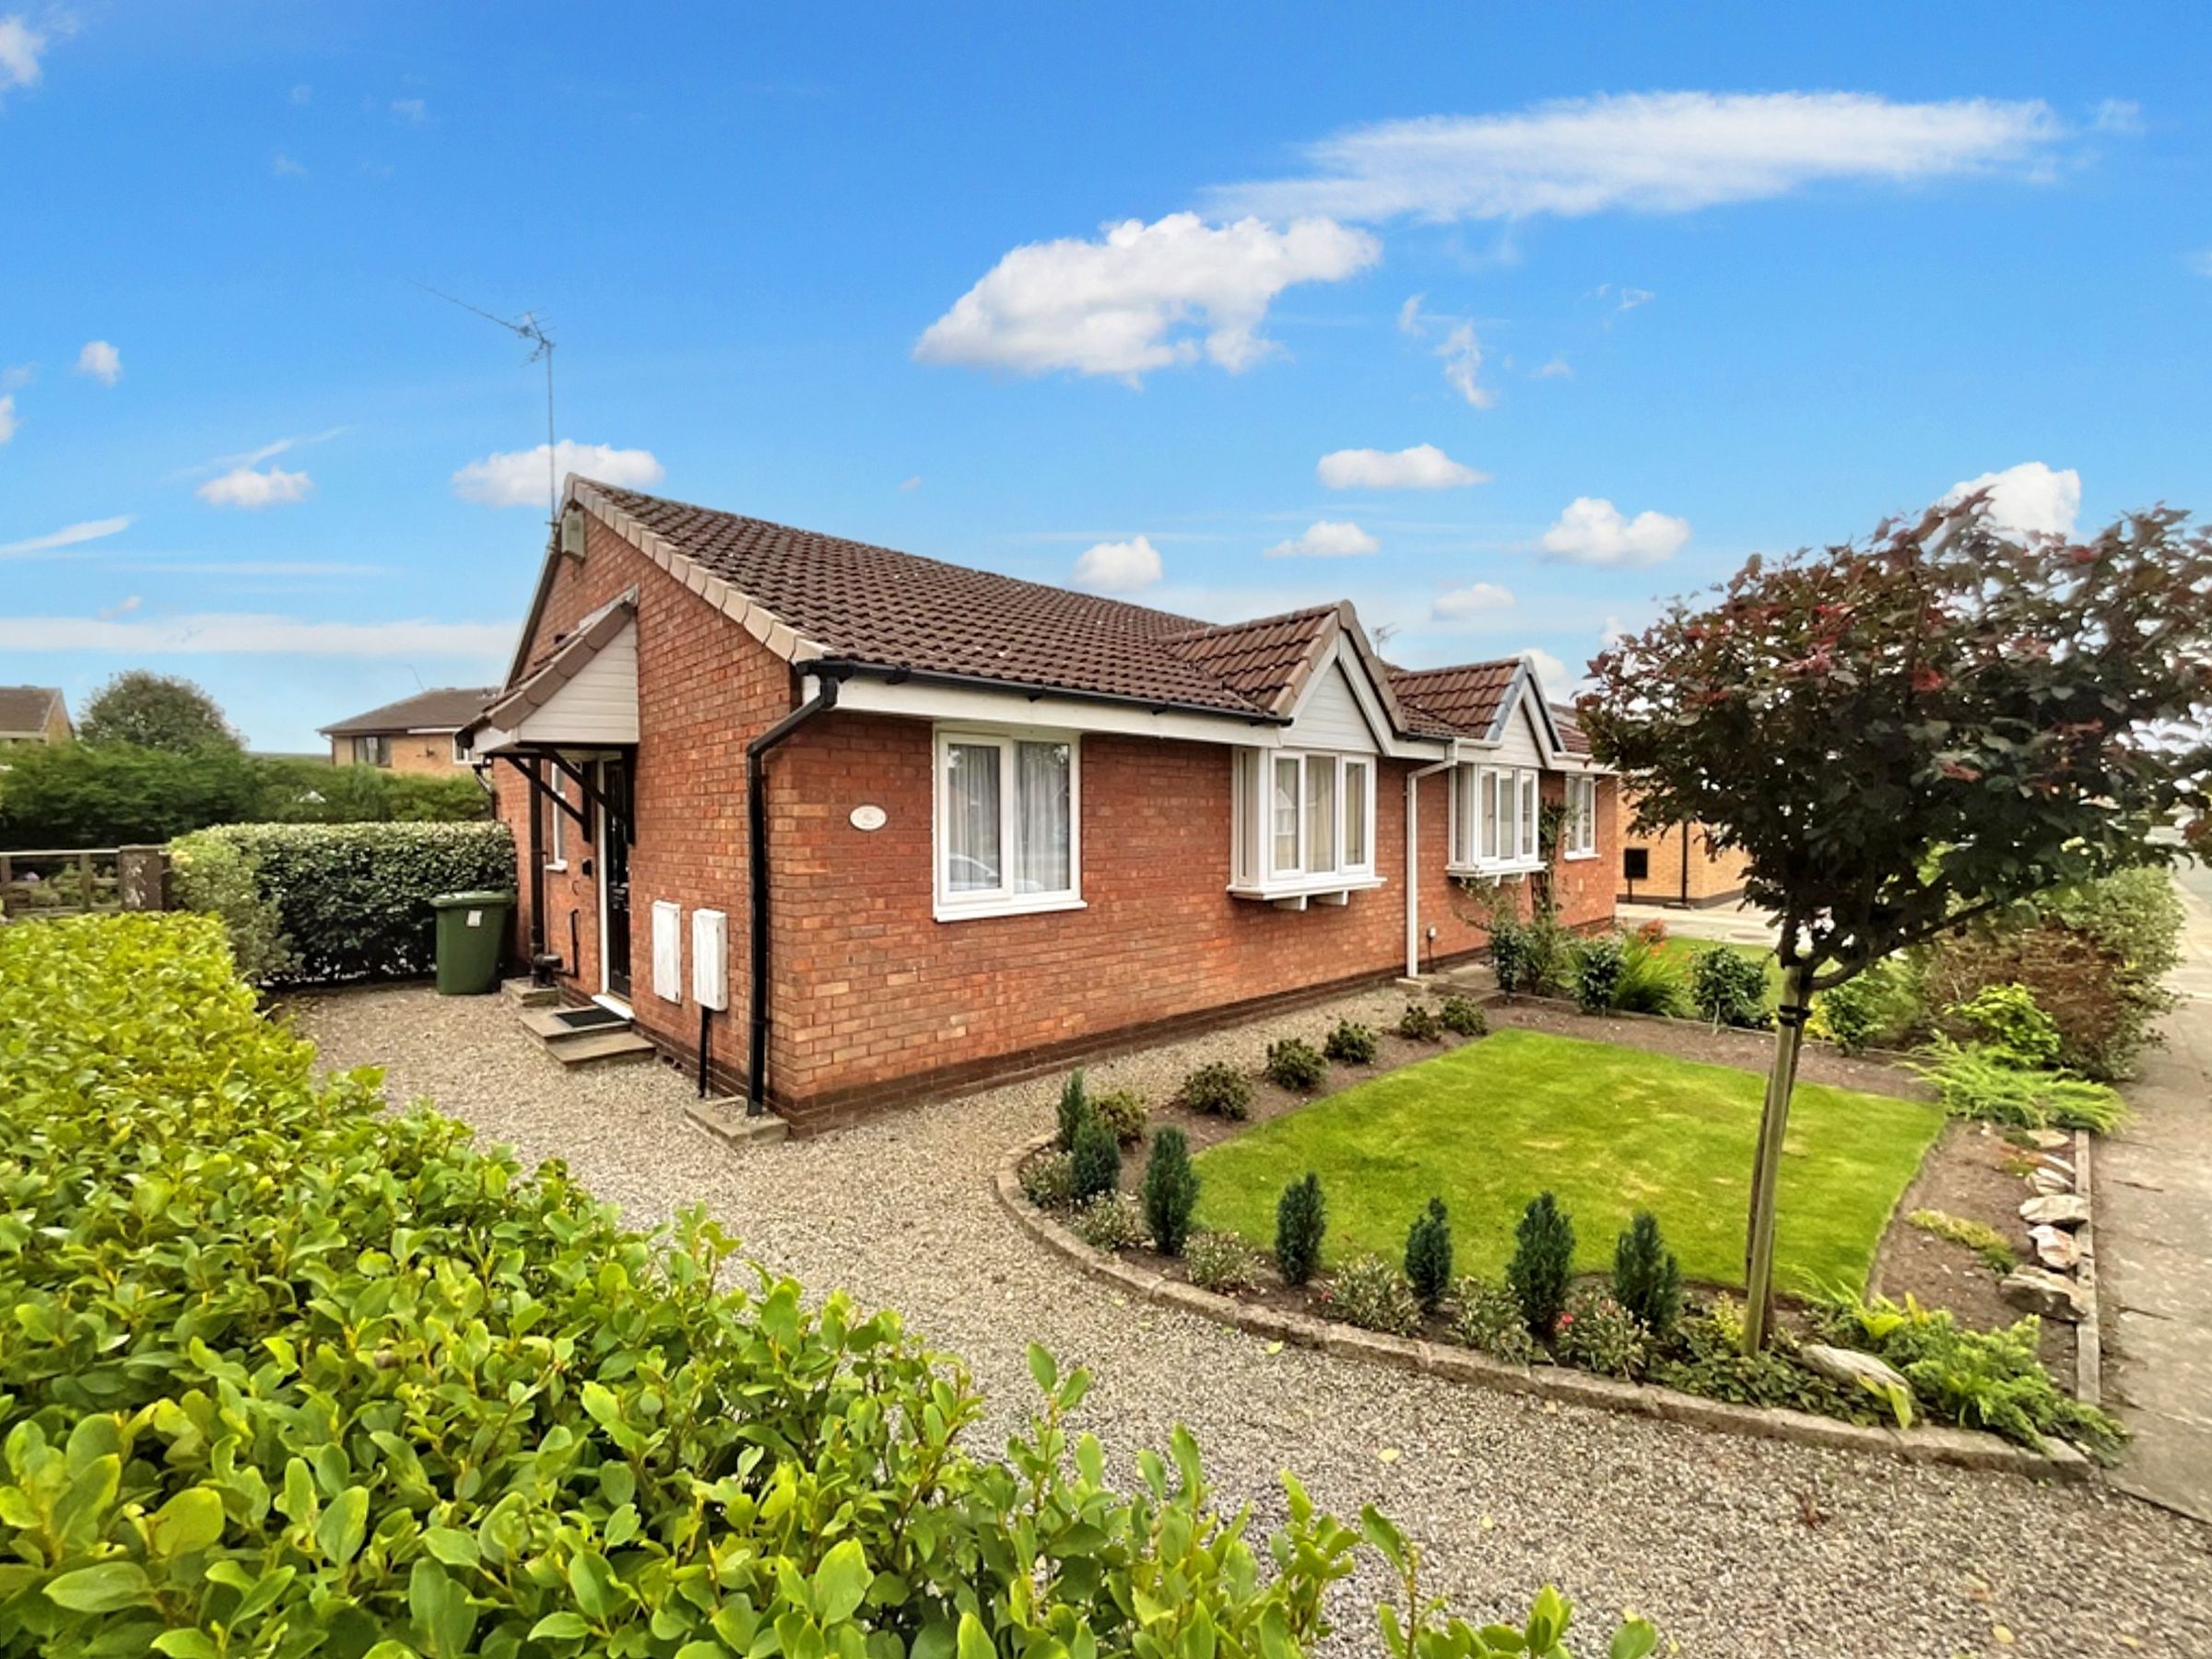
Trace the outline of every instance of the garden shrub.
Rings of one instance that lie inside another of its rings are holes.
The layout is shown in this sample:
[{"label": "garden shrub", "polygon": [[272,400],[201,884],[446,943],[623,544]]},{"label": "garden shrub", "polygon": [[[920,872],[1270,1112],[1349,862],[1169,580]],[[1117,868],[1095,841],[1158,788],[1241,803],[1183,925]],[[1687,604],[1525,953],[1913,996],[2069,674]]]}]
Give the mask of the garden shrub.
[{"label": "garden shrub", "polygon": [[1341,1020],[1329,1033],[1324,1043],[1324,1053],[1329,1059],[1349,1065],[1371,1065],[1377,1054],[1377,1037],[1372,1028],[1349,1020]]},{"label": "garden shrub", "polygon": [[[2131,1077],[2142,1049],[2155,1040],[2155,1024],[2174,1004],[2164,980],[2180,959],[2183,912],[2167,871],[2147,866],[2040,895],[2004,914],[1937,941],[1915,956],[1929,1006],[1939,1009],[1968,1002],[1986,985],[2016,982],[2026,986],[2060,1031],[2057,1065],[2097,1080],[2112,1081]],[[1956,1026],[1947,1034],[1965,1039],[1971,1030]]]},{"label": "garden shrub", "polygon": [[1287,1283],[1294,1287],[1306,1284],[1319,1265],[1326,1219],[1325,1201],[1317,1171],[1311,1171],[1286,1188],[1278,1202],[1275,1252],[1277,1268]]},{"label": "garden shrub", "polygon": [[254,984],[277,982],[297,966],[284,934],[278,902],[263,889],[257,860],[232,838],[204,832],[181,838],[171,845],[171,892],[178,909],[213,914],[221,920],[226,929],[237,971]]},{"label": "garden shrub", "polygon": [[1191,1222],[1201,1183],[1191,1163],[1186,1137],[1179,1128],[1164,1127],[1154,1138],[1141,1185],[1141,1197],[1146,1221],[1161,1254],[1180,1256],[1191,1230]]},{"label": "garden shrub", "polygon": [[1241,1120],[1249,1116],[1252,1099],[1251,1080],[1234,1066],[1218,1061],[1198,1067],[1186,1077],[1176,1099],[1185,1109],[1203,1114]]},{"label": "garden shrub", "polygon": [[1531,1335],[1516,1298],[1506,1287],[1467,1277],[1457,1281],[1452,1291],[1451,1328],[1454,1338],[1466,1346],[1508,1362],[1524,1365],[1534,1364],[1544,1356]]},{"label": "garden shrub", "polygon": [[2039,1358],[2040,1322],[2031,1315],[2003,1330],[1981,1331],[1960,1326],[1950,1311],[1925,1309],[1910,1296],[1901,1306],[1879,1297],[1834,1311],[1840,1335],[1886,1359],[1904,1374],[1921,1404],[1938,1420],[1989,1430],[2039,1451],[2046,1435],[2061,1436],[2107,1462],[2118,1454],[2127,1435],[2117,1420],[2058,1390]]},{"label": "garden shrub", "polygon": [[1056,1144],[1062,1151],[1072,1152],[1081,1127],[1090,1114],[1090,1107],[1086,1089],[1083,1070],[1078,1067],[1072,1071],[1064,1082],[1056,1105]]},{"label": "garden shrub", "polygon": [[1416,1218],[1409,1230],[1404,1258],[1405,1275],[1423,1310],[1433,1311],[1444,1298],[1453,1279],[1453,1244],[1447,1210],[1441,1197],[1432,1196],[1423,1213]]},{"label": "garden shrub", "polygon": [[1441,1006],[1438,1018],[1444,1029],[1457,1035],[1473,1038],[1488,1035],[1488,1022],[1483,1007],[1465,995],[1454,994],[1444,998]]},{"label": "garden shrub", "polygon": [[1190,1282],[1200,1288],[1218,1293],[1228,1293],[1254,1287],[1259,1281],[1260,1257],[1256,1249],[1237,1234],[1222,1231],[1201,1231],[1193,1233],[1185,1243],[1183,1253],[1185,1271]]},{"label": "garden shrub", "polygon": [[1668,1017],[1680,1017],[1688,1004],[1680,973],[1673,961],[1659,947],[1665,936],[1663,924],[1654,936],[1650,924],[1624,938],[1620,974],[1612,994],[1611,1006],[1618,1011]]},{"label": "garden shrub", "polygon": [[1935,1209],[1919,1209],[1906,1217],[1911,1226],[1975,1252],[1992,1271],[2001,1274],[2008,1273],[2017,1265],[2018,1257],[2008,1236],[1985,1223]]},{"label": "garden shrub", "polygon": [[1532,950],[1526,924],[1494,913],[1488,925],[1488,947],[1489,961],[1500,992],[1510,998],[1521,991],[1537,989],[1532,982]]},{"label": "garden shrub", "polygon": [[1959,1046],[1939,1036],[1929,1052],[1931,1057],[1913,1067],[1933,1083],[1945,1111],[1954,1116],[2022,1128],[2078,1128],[2108,1134],[2127,1116],[2121,1097],[2108,1085],[2058,1072],[2026,1069],[2008,1063],[1997,1052],[1983,1045]]},{"label": "garden shrub", "polygon": [[1081,1204],[1074,1213],[1073,1227],[1079,1237],[1093,1248],[1111,1253],[1138,1248],[1149,1241],[1142,1206],[1135,1195],[1116,1191],[1105,1193]]},{"label": "garden shrub", "polygon": [[1119,1145],[1112,1130],[1088,1112],[1078,1124],[1071,1155],[1072,1198],[1078,1206],[1119,1189],[1122,1165]]},{"label": "garden shrub", "polygon": [[1419,1327],[1421,1309],[1413,1290],[1402,1272],[1377,1255],[1366,1252],[1345,1264],[1327,1281],[1325,1300],[1333,1316],[1365,1329],[1394,1335],[1409,1335]]},{"label": "garden shrub", "polygon": [[1875,1424],[1889,1415],[1892,1407],[1865,1389],[1842,1385],[1808,1370],[1796,1358],[1797,1343],[1785,1327],[1772,1332],[1768,1347],[1752,1356],[1744,1354],[1742,1304],[1723,1297],[1707,1312],[1682,1319],[1673,1342],[1647,1366],[1647,1379],[1656,1384],[1736,1405],[1800,1410],[1861,1424]]},{"label": "garden shrub", "polygon": [[[428,900],[447,891],[516,888],[516,862],[511,833],[502,822],[315,825],[234,824],[198,831],[173,843],[181,904],[219,915],[233,933],[234,949],[267,963],[266,982],[328,982],[425,975],[434,967],[435,916]],[[220,875],[204,886],[194,874],[212,858]],[[240,877],[240,865],[253,877],[250,893]],[[273,953],[265,945],[273,925],[277,947]],[[218,846],[237,856],[229,864]]]},{"label": "garden shrub", "polygon": [[1617,1241],[1612,1275],[1612,1296],[1655,1338],[1664,1339],[1673,1332],[1681,1309],[1681,1273],[1677,1258],[1665,1248],[1656,1218],[1651,1212],[1638,1212]]},{"label": "garden shrub", "polygon": [[1912,958],[1895,957],[1883,959],[1841,983],[1815,994],[1807,1035],[1832,1043],[1847,1054],[1857,1054],[1870,1048],[1905,1048],[1919,1041],[1925,1031],[1927,1013]]},{"label": "garden shrub", "polygon": [[1516,1228],[1516,1248],[1507,1266],[1507,1279],[1531,1332],[1540,1338],[1548,1338],[1568,1298],[1575,1239],[1571,1222],[1559,1208],[1553,1194],[1547,1191],[1529,1202]]},{"label": "garden shrub", "polygon": [[1649,1352],[1645,1326],[1608,1291],[1595,1285],[1576,1288],[1555,1325],[1555,1344],[1561,1360],[1599,1374],[1631,1380],[1642,1370]]},{"label": "garden shrub", "polygon": [[1327,1586],[1351,1571],[1355,1535],[1286,1478],[1287,1524],[1272,1543],[1211,1509],[1194,1441],[1180,1429],[1167,1455],[1142,1454],[1135,1499],[1108,1488],[1097,1442],[1071,1430],[1091,1380],[1030,1350],[1042,1411],[1013,1435],[1004,1462],[967,1448],[984,1405],[963,1367],[916,1344],[900,1320],[737,1262],[727,1236],[695,1210],[656,1237],[627,1231],[551,1162],[531,1172],[434,1112],[387,1114],[371,1070],[318,1077],[312,1048],[258,1013],[210,917],[129,914],[0,929],[0,1302],[12,1315],[0,1355],[0,1622],[6,1652],[83,1659],[95,1655],[557,1654],[1179,1653],[1195,1619],[1224,1653],[1313,1651],[1328,1629]]},{"label": "garden shrub", "polygon": [[2055,1023],[2041,1009],[2029,987],[2015,982],[1985,986],[1968,1001],[1953,1006],[1947,1013],[1972,1027],[1994,1053],[2008,1065],[2031,1070],[2055,1065],[2062,1042]]},{"label": "garden shrub", "polygon": [[1020,1178],[1022,1190],[1026,1198],[1040,1208],[1055,1210],[1074,1203],[1074,1179],[1073,1159],[1069,1154],[1056,1151],[1032,1159],[1022,1169]]},{"label": "garden shrub", "polygon": [[1586,1014],[1599,1014],[1614,1008],[1626,968],[1626,949],[1618,935],[1601,935],[1579,942],[1571,956],[1571,989],[1577,1006]]},{"label": "garden shrub", "polygon": [[1406,1004],[1394,1028],[1398,1036],[1409,1041],[1430,1042],[1441,1041],[1443,1028],[1436,1012],[1426,1002],[1415,1000]]},{"label": "garden shrub", "polygon": [[1318,1050],[1302,1039],[1288,1038],[1270,1043],[1266,1052],[1265,1075],[1278,1086],[1299,1092],[1310,1092],[1320,1087],[1327,1076],[1326,1061]]},{"label": "garden shrub", "polygon": [[1108,1091],[1091,1098],[1088,1102],[1091,1112],[1113,1131],[1119,1144],[1132,1146],[1143,1139],[1148,1121],[1148,1109],[1142,1094],[1134,1089],[1123,1088]]},{"label": "garden shrub", "polygon": [[1763,1030],[1771,1022],[1767,1004],[1768,986],[1765,961],[1724,944],[1699,952],[1693,959],[1690,978],[1690,1001],[1695,1013],[1712,1024]]}]

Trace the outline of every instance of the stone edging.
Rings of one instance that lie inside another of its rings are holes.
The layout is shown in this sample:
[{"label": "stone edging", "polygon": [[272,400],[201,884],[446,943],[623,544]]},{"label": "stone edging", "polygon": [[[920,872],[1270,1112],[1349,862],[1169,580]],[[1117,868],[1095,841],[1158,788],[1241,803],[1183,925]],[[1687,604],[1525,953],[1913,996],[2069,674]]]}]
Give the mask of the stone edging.
[{"label": "stone edging", "polygon": [[1737,1406],[1650,1384],[1635,1383],[1555,1366],[1521,1367],[1468,1348],[1371,1332],[1337,1322],[1236,1300],[1125,1263],[1117,1256],[1092,1248],[1030,1204],[1020,1190],[1019,1165],[1054,1137],[1046,1135],[1017,1147],[1000,1163],[993,1181],[1001,1206],[1032,1237],[1066,1258],[1088,1277],[1155,1304],[1190,1312],[1262,1337],[1535,1397],[1651,1417],[1713,1430],[1838,1450],[1890,1453],[1906,1459],[2065,1481],[2087,1481],[2094,1467],[2083,1453],[2056,1440],[2041,1454],[1986,1432],[1930,1425],[1905,1430],[1853,1424],[1795,1410]]},{"label": "stone edging", "polygon": [[2074,1130],[2075,1190],[2090,1212],[2088,1218],[2075,1233],[2077,1253],[2076,1276],[2080,1294],[2080,1315],[2076,1324],[2076,1396],[2092,1407],[2101,1405],[2101,1335],[2095,1252],[2094,1198],[2092,1170],[2093,1140],[2088,1129]]}]

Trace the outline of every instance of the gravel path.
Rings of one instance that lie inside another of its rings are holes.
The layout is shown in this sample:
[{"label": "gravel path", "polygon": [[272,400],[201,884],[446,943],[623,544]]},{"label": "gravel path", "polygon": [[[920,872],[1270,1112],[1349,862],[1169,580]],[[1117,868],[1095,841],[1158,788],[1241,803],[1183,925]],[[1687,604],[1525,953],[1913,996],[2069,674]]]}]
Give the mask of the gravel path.
[{"label": "gravel path", "polygon": [[[1428,1549],[1433,1587],[1470,1615],[1523,1607],[1542,1582],[1557,1583],[1595,1625],[1628,1608],[1651,1616],[1687,1654],[1952,1657],[1959,1654],[2212,1653],[2212,1531],[2112,1492],[1861,1458],[1506,1396],[1295,1348],[1274,1353],[1231,1329],[1104,1293],[1026,1239],[995,1206],[988,1176],[1007,1147],[1049,1127],[1056,1081],[1036,1081],[901,1113],[817,1140],[734,1151],[684,1122],[684,1080],[650,1064],[569,1076],[535,1047],[500,999],[447,999],[408,987],[304,1000],[297,1018],[333,1065],[384,1064],[394,1100],[426,1097],[532,1159],[556,1156],[641,1226],[702,1201],[764,1261],[818,1289],[844,1286],[865,1303],[899,1307],[927,1341],[962,1355],[994,1404],[990,1445],[1033,1393],[1022,1356],[1033,1338],[1098,1376],[1085,1418],[1120,1462],[1185,1421],[1199,1437],[1218,1500],[1278,1517],[1280,1467],[1295,1467],[1318,1501],[1348,1517],[1376,1501]],[[1385,1022],[1403,998],[1374,994],[1095,1065],[1095,1082],[1161,1095],[1204,1058],[1251,1059],[1270,1037],[1322,1029],[1340,1014]],[[1371,1559],[1338,1600],[1341,1652],[1379,1652],[1371,1601],[1386,1590]]]}]

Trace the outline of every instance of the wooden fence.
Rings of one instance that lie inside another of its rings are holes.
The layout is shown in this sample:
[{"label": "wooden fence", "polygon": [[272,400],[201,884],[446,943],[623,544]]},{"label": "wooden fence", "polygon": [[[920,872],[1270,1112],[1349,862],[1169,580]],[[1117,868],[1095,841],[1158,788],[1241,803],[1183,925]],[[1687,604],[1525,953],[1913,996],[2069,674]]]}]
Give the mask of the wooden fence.
[{"label": "wooden fence", "polygon": [[0,921],[133,911],[158,911],[169,908],[168,854],[159,844],[101,849],[34,850],[0,853]]}]

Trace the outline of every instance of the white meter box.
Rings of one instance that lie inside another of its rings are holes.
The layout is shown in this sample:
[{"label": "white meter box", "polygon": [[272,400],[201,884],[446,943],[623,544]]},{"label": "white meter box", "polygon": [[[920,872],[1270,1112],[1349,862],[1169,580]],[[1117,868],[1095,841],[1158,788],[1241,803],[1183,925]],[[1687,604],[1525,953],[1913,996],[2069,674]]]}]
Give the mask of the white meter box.
[{"label": "white meter box", "polygon": [[728,1006],[727,976],[727,918],[724,912],[701,909],[692,913],[692,994],[694,1001],[704,1009],[724,1010]]},{"label": "white meter box", "polygon": [[655,996],[670,1003],[680,1003],[682,996],[682,937],[680,904],[668,900],[655,900],[652,907],[652,943],[653,987]]}]

